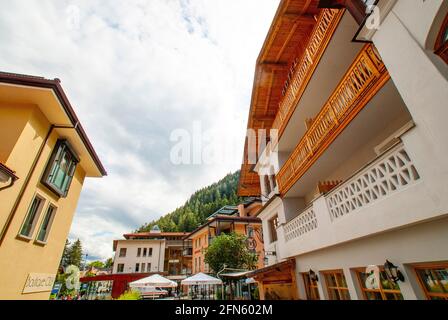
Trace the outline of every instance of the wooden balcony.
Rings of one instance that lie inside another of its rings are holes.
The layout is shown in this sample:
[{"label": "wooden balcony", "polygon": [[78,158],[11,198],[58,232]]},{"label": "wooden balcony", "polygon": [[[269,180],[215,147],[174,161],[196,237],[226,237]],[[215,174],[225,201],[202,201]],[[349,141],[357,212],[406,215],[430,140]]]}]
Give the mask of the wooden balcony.
[{"label": "wooden balcony", "polygon": [[367,104],[371,99],[383,86],[390,78],[389,74],[376,50],[372,44],[366,44],[358,55],[335,90],[314,120],[308,130],[299,142],[290,157],[281,169],[277,176],[280,193],[284,195],[308,169]]},{"label": "wooden balcony", "polygon": [[330,9],[324,9],[318,17],[317,23],[313,31],[308,45],[306,50],[298,64],[296,64],[285,86],[286,87],[284,95],[279,104],[279,108],[271,129],[279,129],[279,138],[282,135],[291,117],[311,78],[314,71],[319,63],[321,58],[327,47],[344,13],[344,10]]}]

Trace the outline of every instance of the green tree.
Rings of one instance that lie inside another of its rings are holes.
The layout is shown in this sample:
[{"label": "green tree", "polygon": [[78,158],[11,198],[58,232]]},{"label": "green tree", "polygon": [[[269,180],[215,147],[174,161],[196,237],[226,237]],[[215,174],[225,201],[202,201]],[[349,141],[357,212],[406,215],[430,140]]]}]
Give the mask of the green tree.
[{"label": "green tree", "polygon": [[64,268],[68,266],[69,258],[70,243],[68,239],[67,239],[65,243],[65,244],[62,257],[60,262],[60,266],[59,269]]},{"label": "green tree", "polygon": [[109,258],[105,261],[104,266],[106,268],[111,268],[113,265],[113,258]]},{"label": "green tree", "polygon": [[67,265],[74,265],[81,269],[82,266],[82,260],[83,254],[82,245],[81,241],[78,239],[69,247],[68,252],[68,258]]},{"label": "green tree", "polygon": [[214,238],[210,245],[207,249],[205,255],[205,261],[215,273],[216,273],[223,269],[225,264],[228,268],[243,269],[247,269],[251,270],[256,268],[257,260],[258,258],[256,254],[248,249],[246,245],[247,237],[234,233],[229,234],[223,234]]},{"label": "green tree", "polygon": [[90,265],[87,266],[91,267],[98,268],[103,268],[105,267],[105,263],[101,261],[94,261],[88,264]]}]

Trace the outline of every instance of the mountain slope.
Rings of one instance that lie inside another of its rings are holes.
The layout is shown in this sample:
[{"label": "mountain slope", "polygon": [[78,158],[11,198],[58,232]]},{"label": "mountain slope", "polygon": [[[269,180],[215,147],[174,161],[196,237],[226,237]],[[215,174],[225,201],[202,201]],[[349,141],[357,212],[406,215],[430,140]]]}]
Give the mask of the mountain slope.
[{"label": "mountain slope", "polygon": [[141,232],[147,232],[151,230],[154,225],[158,225],[162,231],[169,232],[173,231],[190,232],[200,225],[205,222],[206,218],[225,205],[237,205],[242,199],[237,196],[237,186],[240,172],[238,171],[232,174],[229,174],[220,181],[202,189],[193,194],[185,204],[179,208],[155,221],[145,224],[136,231]]}]

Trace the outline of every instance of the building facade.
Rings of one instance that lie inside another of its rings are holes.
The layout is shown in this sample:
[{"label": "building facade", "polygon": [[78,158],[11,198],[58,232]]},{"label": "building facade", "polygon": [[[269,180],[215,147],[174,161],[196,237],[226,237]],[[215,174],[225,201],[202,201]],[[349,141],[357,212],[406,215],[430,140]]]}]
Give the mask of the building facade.
[{"label": "building facade", "polygon": [[200,226],[186,237],[192,244],[192,258],[193,274],[202,273],[211,273],[212,271],[205,261],[205,254],[208,247],[215,237],[221,234],[229,233],[233,232],[237,234],[246,236],[248,238],[247,243],[249,249],[254,251],[258,257],[258,268],[264,267],[264,251],[261,221],[256,215],[261,207],[261,201],[257,198],[250,198],[238,206],[225,206],[210,216],[207,222]]},{"label": "building facade", "polygon": [[104,177],[106,173],[87,136],[62,89],[59,80],[48,80],[44,78],[5,73],[0,73],[0,268],[0,299],[48,299],[52,288],[83,184],[86,177]]},{"label": "building facade", "polygon": [[156,226],[151,232],[128,234],[124,235],[125,240],[114,240],[114,246],[115,256],[112,270],[113,274],[128,274],[139,273],[144,274],[157,273],[162,274],[173,280],[181,280],[192,274],[191,259],[192,261],[191,242],[182,240],[188,233],[176,232],[161,232]]},{"label": "building facade", "polygon": [[[264,205],[258,216],[263,222],[265,250],[270,266],[253,274],[262,287],[283,277],[288,284],[289,298],[342,300],[354,299],[448,299],[448,197],[447,130],[446,125],[448,90],[448,71],[446,55],[448,2],[440,0],[430,1],[383,0],[377,1],[294,0],[281,2],[257,62],[254,89],[248,124],[249,130],[268,129],[270,141],[255,163],[250,162],[251,146],[259,144],[259,137],[248,135],[239,189],[240,196],[263,195]],[[276,264],[283,268],[276,274]]]}]

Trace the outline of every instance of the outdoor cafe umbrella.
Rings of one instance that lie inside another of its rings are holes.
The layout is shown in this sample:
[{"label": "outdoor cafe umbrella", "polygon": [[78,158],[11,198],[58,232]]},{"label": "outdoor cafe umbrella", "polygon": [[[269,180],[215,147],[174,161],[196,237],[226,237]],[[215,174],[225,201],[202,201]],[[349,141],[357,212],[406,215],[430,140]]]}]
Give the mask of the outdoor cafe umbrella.
[{"label": "outdoor cafe umbrella", "polygon": [[180,282],[182,283],[180,284],[188,286],[195,285],[220,285],[222,284],[222,280],[213,277],[205,274],[203,273],[199,273],[197,274],[184,280]]},{"label": "outdoor cafe umbrella", "polygon": [[132,288],[145,287],[151,287],[170,288],[174,288],[178,286],[177,283],[157,274],[150,276],[133,282],[128,285]]}]

